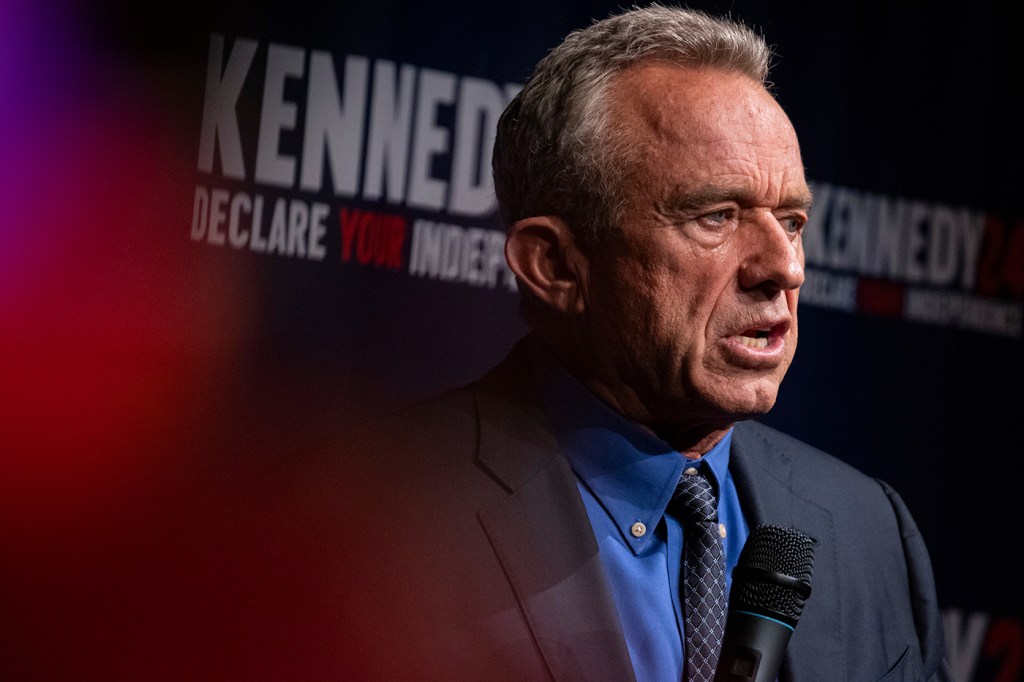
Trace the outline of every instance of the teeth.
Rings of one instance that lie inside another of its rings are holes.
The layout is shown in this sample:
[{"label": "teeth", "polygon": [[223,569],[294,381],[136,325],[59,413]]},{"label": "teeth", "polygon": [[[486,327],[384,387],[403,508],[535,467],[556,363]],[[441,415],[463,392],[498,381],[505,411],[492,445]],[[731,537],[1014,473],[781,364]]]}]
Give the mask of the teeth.
[{"label": "teeth", "polygon": [[742,344],[748,347],[763,349],[768,347],[768,338],[764,337],[758,338],[740,335],[738,338]]}]

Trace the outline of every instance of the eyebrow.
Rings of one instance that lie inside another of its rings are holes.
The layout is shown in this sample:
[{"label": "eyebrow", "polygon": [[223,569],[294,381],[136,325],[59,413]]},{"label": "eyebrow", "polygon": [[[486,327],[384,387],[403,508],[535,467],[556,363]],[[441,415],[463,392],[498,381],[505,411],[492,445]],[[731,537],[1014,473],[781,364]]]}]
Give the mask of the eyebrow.
[{"label": "eyebrow", "polygon": [[[701,186],[685,188],[678,186],[673,189],[665,200],[659,203],[659,208],[664,211],[679,212],[698,210],[717,203],[734,202],[742,206],[756,205],[757,200],[753,193],[747,190],[712,184],[701,185]],[[809,189],[784,196],[778,208],[810,211],[813,204],[813,196]]]}]

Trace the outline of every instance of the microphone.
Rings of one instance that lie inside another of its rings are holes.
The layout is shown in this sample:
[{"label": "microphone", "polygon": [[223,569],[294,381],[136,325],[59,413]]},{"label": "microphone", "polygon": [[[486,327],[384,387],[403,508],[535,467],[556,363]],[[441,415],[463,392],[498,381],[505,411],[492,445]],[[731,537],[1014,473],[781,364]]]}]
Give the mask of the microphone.
[{"label": "microphone", "polygon": [[741,552],[737,565],[733,570],[727,617],[722,646],[714,682],[775,682],[789,640],[811,592],[810,580],[813,566],[814,539],[793,528],[762,524],[751,532]]}]

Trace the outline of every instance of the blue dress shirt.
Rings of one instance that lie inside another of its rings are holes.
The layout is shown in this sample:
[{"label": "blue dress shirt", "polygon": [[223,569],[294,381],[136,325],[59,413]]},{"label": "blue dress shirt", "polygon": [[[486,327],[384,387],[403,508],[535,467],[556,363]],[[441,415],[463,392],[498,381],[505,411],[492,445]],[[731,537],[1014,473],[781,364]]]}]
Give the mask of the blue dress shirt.
[{"label": "blue dress shirt", "polygon": [[749,532],[728,466],[732,430],[699,460],[691,461],[656,436],[618,414],[590,392],[553,359],[542,372],[542,394],[545,409],[561,447],[577,477],[578,484],[598,545],[638,682],[659,682],[683,678],[683,614],[680,602],[680,576],[684,539],[680,523],[664,513],[685,465],[705,467],[718,491],[718,515],[727,532],[724,542],[727,586]]}]

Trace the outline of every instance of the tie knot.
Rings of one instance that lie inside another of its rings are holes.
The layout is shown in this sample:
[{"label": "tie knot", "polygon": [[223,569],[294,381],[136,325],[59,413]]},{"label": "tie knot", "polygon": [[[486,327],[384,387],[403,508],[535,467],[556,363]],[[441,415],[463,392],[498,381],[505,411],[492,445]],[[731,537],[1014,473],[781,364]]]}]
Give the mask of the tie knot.
[{"label": "tie knot", "polygon": [[700,468],[688,466],[681,476],[671,503],[673,510],[681,521],[686,523],[717,522],[717,504],[712,485]]}]

